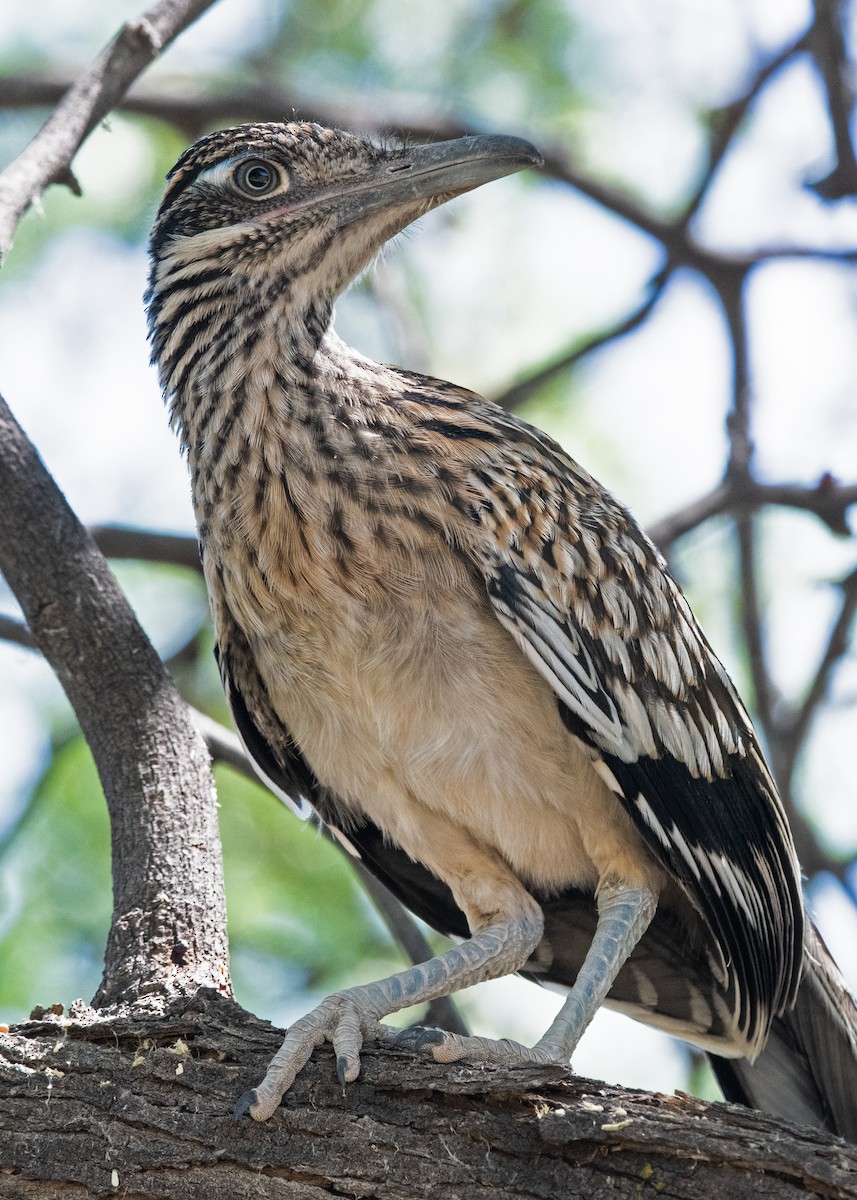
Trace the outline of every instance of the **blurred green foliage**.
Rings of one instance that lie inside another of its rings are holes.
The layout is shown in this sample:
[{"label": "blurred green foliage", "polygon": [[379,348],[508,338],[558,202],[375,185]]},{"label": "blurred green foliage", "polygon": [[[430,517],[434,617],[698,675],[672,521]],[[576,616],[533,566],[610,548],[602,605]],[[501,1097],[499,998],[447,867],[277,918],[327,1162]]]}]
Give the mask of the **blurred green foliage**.
[{"label": "blurred green foliage", "polygon": [[[5,1018],[24,1016],[36,1004],[66,1003],[80,995],[89,1001],[100,980],[101,961],[111,913],[110,840],[109,823],[101,789],[88,747],[79,735],[56,744],[48,766],[13,828],[8,831],[0,850],[0,893],[3,897],[0,920],[0,1010]],[[75,994],[67,994],[71,983]]]}]

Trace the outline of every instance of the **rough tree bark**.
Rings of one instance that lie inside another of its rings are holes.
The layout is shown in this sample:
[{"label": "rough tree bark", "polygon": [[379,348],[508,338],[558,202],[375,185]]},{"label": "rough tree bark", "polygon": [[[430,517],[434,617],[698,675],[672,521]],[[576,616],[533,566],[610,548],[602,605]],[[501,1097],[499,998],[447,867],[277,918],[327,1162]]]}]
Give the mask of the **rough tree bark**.
[{"label": "rough tree bark", "polygon": [[[163,666],[136,622],[94,542],[83,530],[4,404],[0,411],[0,568],[19,599],[33,639],[61,679],[95,754],[112,819],[115,910],[96,1009],[78,1002],[67,1017],[53,1011],[0,1034],[0,1198],[34,1200],[121,1195],[129,1198],[379,1196],[588,1197],[638,1196],[649,1190],[678,1197],[815,1195],[836,1198],[857,1197],[857,1152],[825,1134],[797,1129],[740,1108],[610,1088],[552,1071],[446,1067],[368,1048],[361,1080],[342,1093],[328,1051],[320,1051],[269,1123],[232,1122],[234,1098],[260,1077],[281,1035],[239,1008],[231,998],[226,951],[226,928],[213,790],[205,749]],[[150,60],[207,6],[205,0],[163,0],[125,28],[63,102],[29,149],[0,177],[0,251],[7,247],[21,213],[50,182],[73,182],[70,163],[80,142]]]},{"label": "rough tree bark", "polygon": [[710,1197],[786,1199],[810,1195],[840,1200],[857,1196],[857,1148],[739,1107],[619,1089],[549,1071],[446,1067],[379,1050],[365,1053],[362,1078],[342,1092],[329,1048],[318,1052],[273,1118],[268,1123],[232,1122],[230,1108],[236,1096],[261,1075],[280,1035],[213,992],[201,992],[195,1001],[161,1021],[103,1022],[93,1012],[71,1027],[59,1017],[19,1027],[14,1037],[0,1037],[0,1103],[4,1116],[0,1153],[0,1200],[47,1200],[116,1195],[135,1200],[239,1200],[244,1197],[309,1200],[332,1195],[413,1200],[440,1195],[446,1200],[469,1200],[474,1197],[615,1199],[650,1194],[697,1200]]},{"label": "rough tree bark", "polygon": [[105,973],[95,1002],[103,1008],[148,1004],[158,1011],[178,995],[193,995],[200,986],[218,987],[230,995],[225,903],[213,781],[205,745],[162,663],[135,618],[100,551],[74,515],[5,404],[0,400],[0,569],[19,600],[31,634],[60,679],[94,755],[110,812],[113,867],[114,910],[105,959]]}]

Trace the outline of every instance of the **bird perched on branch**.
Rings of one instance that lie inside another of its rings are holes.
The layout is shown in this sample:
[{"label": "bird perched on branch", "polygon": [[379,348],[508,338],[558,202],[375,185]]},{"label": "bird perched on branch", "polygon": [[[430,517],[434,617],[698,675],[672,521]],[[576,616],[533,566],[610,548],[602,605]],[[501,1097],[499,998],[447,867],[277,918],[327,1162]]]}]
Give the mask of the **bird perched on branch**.
[{"label": "bird perched on branch", "polygon": [[[262,776],[291,798],[303,797],[406,905],[462,944],[385,980],[338,992],[292,1026],[264,1081],[238,1104],[258,1120],[270,1115],[318,1043],[332,1041],[342,1082],[357,1078],[362,1040],[372,1036],[430,1053],[439,1061],[567,1063],[581,1034],[602,1002],[708,1050],[727,1096],[857,1139],[857,1010],[803,908],[799,871],[784,811],[746,712],[659,554],[626,510],[546,435],[465,389],[367,359],[341,342],[331,326],[334,301],[391,237],[428,210],[476,186],[540,163],[538,151],[517,138],[484,136],[419,147],[390,147],[307,123],[247,125],[203,137],[173,169],[152,235],[148,307],[153,355],[188,461],[221,673],[239,731]],[[559,1015],[535,1047],[429,1030],[393,1032],[378,1022],[395,1011],[516,970],[570,989]]]}]

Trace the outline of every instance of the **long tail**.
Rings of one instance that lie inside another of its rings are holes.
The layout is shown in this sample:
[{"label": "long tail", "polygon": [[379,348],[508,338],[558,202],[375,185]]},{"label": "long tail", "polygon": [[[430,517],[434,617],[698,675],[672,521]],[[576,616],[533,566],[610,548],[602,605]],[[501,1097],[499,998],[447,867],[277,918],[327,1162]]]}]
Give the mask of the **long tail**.
[{"label": "long tail", "polygon": [[758,1108],[795,1122],[819,1126],[857,1143],[857,1005],[817,931],[808,923],[802,982],[794,1008],[774,1021],[766,1046],[754,1065],[743,1059],[725,1059],[710,1055],[713,1068],[726,1099]]}]

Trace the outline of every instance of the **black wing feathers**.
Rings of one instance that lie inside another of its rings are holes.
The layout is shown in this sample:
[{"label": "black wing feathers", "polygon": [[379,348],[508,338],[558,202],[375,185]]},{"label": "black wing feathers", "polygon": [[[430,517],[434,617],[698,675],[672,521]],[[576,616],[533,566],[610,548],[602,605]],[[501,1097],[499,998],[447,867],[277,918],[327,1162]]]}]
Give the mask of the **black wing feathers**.
[{"label": "black wing feathers", "polygon": [[[470,473],[481,540],[475,551],[496,615],[556,694],[565,726],[590,749],[596,769],[623,805],[656,858],[679,885],[712,932],[713,967],[733,1001],[737,1033],[751,1056],[761,1048],[772,1018],[794,1002],[802,968],[804,916],[796,856],[783,809],[748,718],[729,679],[712,652],[659,554],[625,510],[545,436],[505,415],[500,419],[510,436],[503,458],[492,467],[486,484],[484,468]],[[517,510],[506,499],[514,487],[521,501]]]}]

